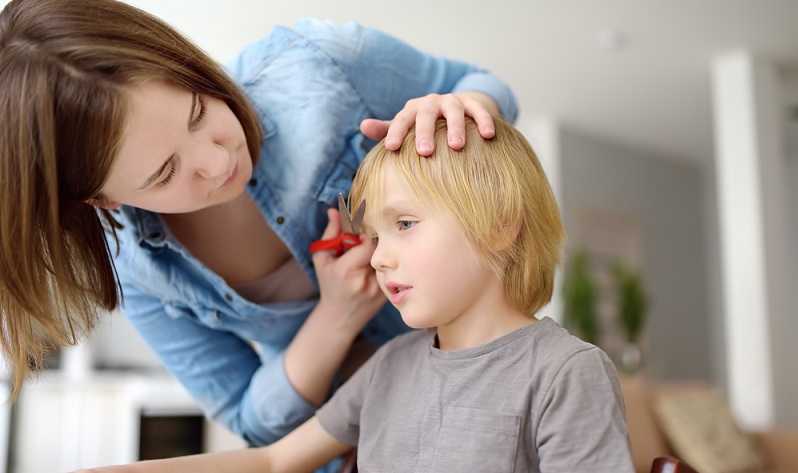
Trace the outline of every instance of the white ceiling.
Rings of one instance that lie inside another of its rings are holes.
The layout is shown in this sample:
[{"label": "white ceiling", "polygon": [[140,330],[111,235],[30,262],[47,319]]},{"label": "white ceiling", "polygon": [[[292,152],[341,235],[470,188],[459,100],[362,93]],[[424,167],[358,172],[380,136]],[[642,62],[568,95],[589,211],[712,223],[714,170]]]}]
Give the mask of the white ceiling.
[{"label": "white ceiling", "polygon": [[[392,1],[360,0],[295,0],[287,1],[245,0],[127,0],[168,20],[221,60],[231,57],[241,46],[264,35],[273,23],[292,24],[298,17],[306,15],[342,21],[353,19],[396,35],[422,49],[479,64],[500,75],[514,88],[524,117],[549,114],[568,126],[665,156],[700,163],[711,163],[713,150],[710,78],[711,60],[716,56],[742,47],[778,64],[790,85],[784,93],[792,103],[798,103],[798,0],[509,0],[488,2],[476,0],[414,0]],[[602,46],[608,31],[616,33],[621,46],[613,51]]]}]

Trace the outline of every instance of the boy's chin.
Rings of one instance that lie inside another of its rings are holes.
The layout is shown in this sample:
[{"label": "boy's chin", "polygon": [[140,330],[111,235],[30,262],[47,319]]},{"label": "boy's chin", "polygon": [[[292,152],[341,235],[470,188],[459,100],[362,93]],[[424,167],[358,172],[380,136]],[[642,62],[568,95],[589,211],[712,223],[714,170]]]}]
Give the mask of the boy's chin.
[{"label": "boy's chin", "polygon": [[415,317],[410,316],[406,317],[402,314],[402,319],[407,326],[414,329],[433,329],[437,326],[431,321],[421,318]]}]

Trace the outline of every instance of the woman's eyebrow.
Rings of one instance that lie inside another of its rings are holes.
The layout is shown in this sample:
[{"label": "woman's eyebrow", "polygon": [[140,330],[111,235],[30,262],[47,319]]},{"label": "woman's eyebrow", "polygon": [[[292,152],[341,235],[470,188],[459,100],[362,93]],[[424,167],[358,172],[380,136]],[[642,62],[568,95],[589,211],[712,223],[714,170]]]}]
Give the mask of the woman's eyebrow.
[{"label": "woman's eyebrow", "polygon": [[143,185],[136,190],[144,190],[151,186],[159,178],[174,159],[176,155],[172,155],[164,162],[162,166],[151,175],[147,178]]}]

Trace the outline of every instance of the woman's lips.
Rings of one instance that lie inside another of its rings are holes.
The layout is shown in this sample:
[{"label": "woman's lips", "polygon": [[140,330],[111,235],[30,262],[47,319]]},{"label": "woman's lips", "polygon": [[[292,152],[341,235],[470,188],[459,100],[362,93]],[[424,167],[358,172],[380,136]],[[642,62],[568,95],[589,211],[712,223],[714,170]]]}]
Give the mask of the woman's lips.
[{"label": "woman's lips", "polygon": [[231,174],[224,182],[221,187],[224,187],[234,181],[238,174],[239,170],[239,166],[237,163]]}]

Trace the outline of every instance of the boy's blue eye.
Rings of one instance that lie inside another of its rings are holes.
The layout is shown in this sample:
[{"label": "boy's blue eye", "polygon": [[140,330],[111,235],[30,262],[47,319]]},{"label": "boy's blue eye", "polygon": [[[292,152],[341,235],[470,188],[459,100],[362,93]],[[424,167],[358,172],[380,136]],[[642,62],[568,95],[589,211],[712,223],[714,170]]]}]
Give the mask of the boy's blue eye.
[{"label": "boy's blue eye", "polygon": [[397,224],[400,230],[406,230],[410,228],[415,225],[416,222],[401,220],[397,222]]}]

